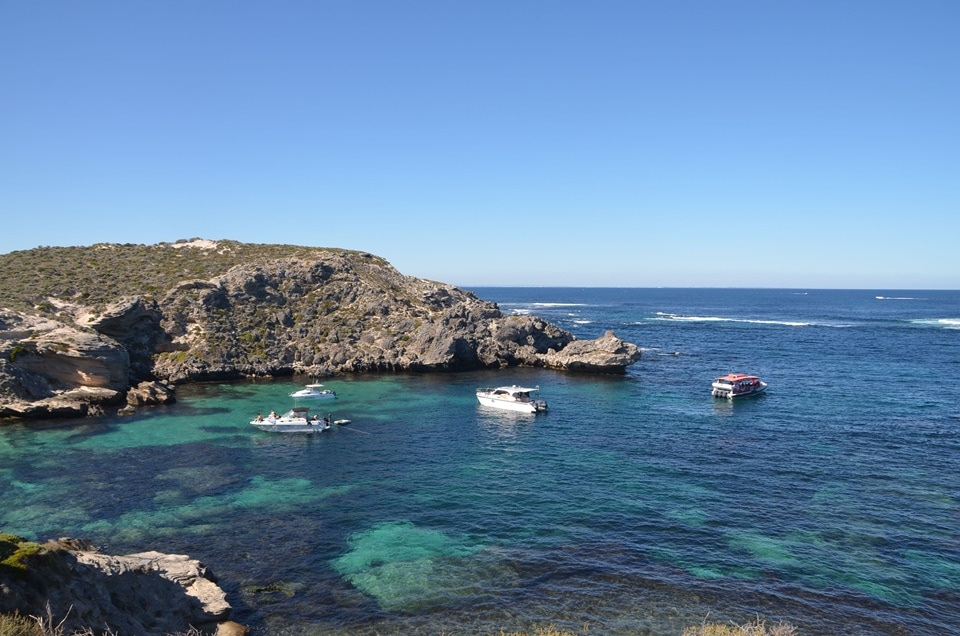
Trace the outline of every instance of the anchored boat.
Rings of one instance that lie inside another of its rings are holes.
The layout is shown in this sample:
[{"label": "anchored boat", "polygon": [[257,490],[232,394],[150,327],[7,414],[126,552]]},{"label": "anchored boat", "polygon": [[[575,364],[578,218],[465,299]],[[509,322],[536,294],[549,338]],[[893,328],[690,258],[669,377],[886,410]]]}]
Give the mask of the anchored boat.
[{"label": "anchored boat", "polygon": [[305,388],[289,394],[290,396],[299,399],[331,399],[336,398],[336,392],[323,388],[324,384],[307,384]]},{"label": "anchored boat", "polygon": [[494,388],[477,389],[476,395],[481,405],[508,410],[530,413],[544,412],[548,409],[546,401],[538,399],[539,387],[530,388],[513,385]]},{"label": "anchored boat", "polygon": [[282,433],[314,433],[327,431],[335,425],[342,425],[350,423],[349,419],[334,420],[329,416],[322,418],[317,415],[309,417],[307,407],[295,407],[279,416],[272,412],[265,418],[259,416],[249,423],[263,431]]},{"label": "anchored boat", "polygon": [[712,384],[712,389],[711,394],[715,397],[730,399],[749,396],[758,394],[766,390],[767,384],[761,380],[758,376],[736,373],[717,378]]}]

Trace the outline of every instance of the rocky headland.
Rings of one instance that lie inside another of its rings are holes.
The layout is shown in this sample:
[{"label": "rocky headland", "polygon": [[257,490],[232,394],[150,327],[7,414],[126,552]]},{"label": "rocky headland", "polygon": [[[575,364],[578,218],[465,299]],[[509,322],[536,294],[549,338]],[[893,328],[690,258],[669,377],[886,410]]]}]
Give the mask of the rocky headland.
[{"label": "rocky headland", "polygon": [[497,305],[451,285],[403,275],[382,258],[366,253],[346,250],[194,239],[154,245],[100,244],[89,247],[41,248],[0,255],[0,417],[40,417],[94,415],[113,409],[127,410],[174,400],[176,384],[191,382],[304,375],[316,378],[363,372],[448,371],[525,366],[619,375],[640,358],[639,348],[609,332],[594,340],[579,341],[568,332],[535,316],[503,315]]}]

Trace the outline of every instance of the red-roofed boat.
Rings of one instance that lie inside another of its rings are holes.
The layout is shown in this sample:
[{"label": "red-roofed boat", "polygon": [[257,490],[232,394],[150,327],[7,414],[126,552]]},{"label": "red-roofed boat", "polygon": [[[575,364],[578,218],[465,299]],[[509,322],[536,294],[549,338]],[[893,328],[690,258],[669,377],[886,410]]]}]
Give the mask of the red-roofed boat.
[{"label": "red-roofed boat", "polygon": [[767,388],[767,384],[761,380],[758,376],[738,373],[735,373],[717,378],[712,384],[712,389],[711,393],[714,397],[734,399],[733,398],[755,395],[762,392]]}]

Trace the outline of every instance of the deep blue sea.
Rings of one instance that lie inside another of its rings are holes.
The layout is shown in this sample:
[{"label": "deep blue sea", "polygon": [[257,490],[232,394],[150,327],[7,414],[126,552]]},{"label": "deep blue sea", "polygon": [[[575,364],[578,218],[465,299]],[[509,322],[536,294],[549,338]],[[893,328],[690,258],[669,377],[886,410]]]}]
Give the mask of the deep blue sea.
[{"label": "deep blue sea", "polygon": [[[480,288],[472,290],[510,313],[536,314],[588,339],[610,330],[642,347],[644,356],[625,376],[605,377],[525,369],[446,374],[339,377],[324,382],[339,395],[319,408],[353,423],[318,435],[276,435],[255,430],[248,422],[255,414],[293,405],[288,395],[308,379],[181,387],[177,404],[125,418],[0,425],[0,529],[33,538],[86,537],[111,554],[154,549],[198,557],[220,578],[238,619],[259,634],[495,634],[544,626],[586,633],[679,636],[685,626],[709,622],[791,622],[802,635],[960,634],[960,291]],[[490,410],[477,405],[475,388],[513,383],[539,386],[550,412],[531,416]],[[729,372],[757,373],[770,385],[766,394],[733,402],[710,397],[710,381]]]}]

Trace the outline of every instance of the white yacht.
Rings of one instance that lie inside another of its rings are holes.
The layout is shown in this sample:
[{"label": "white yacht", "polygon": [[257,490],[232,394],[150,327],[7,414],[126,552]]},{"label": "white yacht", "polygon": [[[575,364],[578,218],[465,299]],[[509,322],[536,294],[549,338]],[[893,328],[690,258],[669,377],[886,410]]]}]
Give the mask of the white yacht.
[{"label": "white yacht", "polygon": [[309,417],[307,407],[295,407],[279,416],[272,412],[266,417],[259,416],[249,423],[263,431],[282,433],[312,433],[323,432],[331,429],[333,425],[344,425],[351,421],[346,419],[334,420],[329,416],[322,418],[317,415]]},{"label": "white yacht", "polygon": [[337,397],[335,392],[324,388],[324,384],[307,384],[305,388],[289,394],[290,396],[299,399],[332,399]]},{"label": "white yacht", "polygon": [[538,399],[539,387],[530,388],[513,385],[493,388],[477,389],[476,395],[481,405],[508,410],[529,413],[545,412],[547,408],[546,400]]}]

